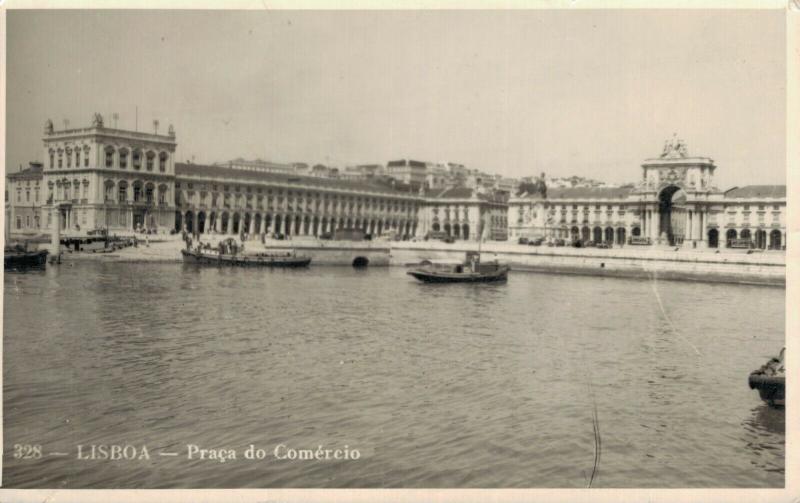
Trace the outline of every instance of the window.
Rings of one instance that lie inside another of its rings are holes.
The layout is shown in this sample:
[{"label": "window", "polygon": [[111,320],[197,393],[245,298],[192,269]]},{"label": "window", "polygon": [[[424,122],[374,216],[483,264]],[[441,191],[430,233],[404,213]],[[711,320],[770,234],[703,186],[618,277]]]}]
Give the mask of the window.
[{"label": "window", "polygon": [[133,169],[136,170],[140,170],[141,168],[141,152],[137,150],[135,150],[132,155],[132,161]]},{"label": "window", "polygon": [[105,191],[105,200],[110,202],[113,201],[114,189],[114,183],[110,181],[106,182]]},{"label": "window", "polygon": [[76,168],[79,167],[80,167],[80,150],[76,149],[75,154],[75,164]]},{"label": "window", "polygon": [[21,217],[17,217],[16,226],[17,229],[21,229],[22,225],[22,222]]},{"label": "window", "polygon": [[147,152],[146,157],[146,167],[147,171],[153,171],[154,161],[155,154],[152,152]]},{"label": "window", "polygon": [[166,186],[162,185],[159,188],[158,197],[158,201],[159,205],[165,205],[166,203],[166,194],[167,190]]},{"label": "window", "polygon": [[72,164],[71,162],[72,160],[72,151],[69,149],[67,149],[66,154],[67,168],[70,168]]},{"label": "window", "polygon": [[59,152],[58,159],[58,167],[59,169],[63,167],[63,154],[60,150]]},{"label": "window", "polygon": [[105,152],[105,168],[109,168],[113,167],[113,154],[114,152],[113,147],[106,147]]},{"label": "window", "polygon": [[88,146],[86,149],[85,147],[84,166],[84,167],[88,167],[89,165],[89,151]]},{"label": "window", "polygon": [[148,184],[145,189],[145,199],[148,204],[152,204],[154,200],[154,188],[152,184]]},{"label": "window", "polygon": [[142,199],[143,194],[142,191],[142,187],[140,182],[136,182],[133,186],[133,198],[134,202],[140,202]]},{"label": "window", "polygon": [[122,169],[127,169],[128,159],[128,150],[123,148],[119,152],[119,167]]},{"label": "window", "polygon": [[34,199],[35,203],[38,203],[39,201],[39,192],[38,188],[35,190],[35,194]]},{"label": "window", "polygon": [[30,203],[30,192],[28,189],[26,192],[26,202]]},{"label": "window", "polygon": [[17,202],[20,203],[21,203],[21,190],[18,190],[17,193]]},{"label": "window", "polygon": [[121,203],[125,203],[127,200],[127,185],[124,181],[119,184],[118,193],[118,202]]},{"label": "window", "polygon": [[161,172],[165,172],[166,170],[166,166],[168,155],[164,152],[162,152],[159,156],[159,171]]},{"label": "window", "polygon": [[50,169],[54,169],[55,168],[54,161],[54,155],[53,151],[50,151],[49,156],[49,165]]},{"label": "window", "polygon": [[87,182],[86,181],[83,185],[83,198],[86,199],[88,198],[88,191],[89,183]]}]

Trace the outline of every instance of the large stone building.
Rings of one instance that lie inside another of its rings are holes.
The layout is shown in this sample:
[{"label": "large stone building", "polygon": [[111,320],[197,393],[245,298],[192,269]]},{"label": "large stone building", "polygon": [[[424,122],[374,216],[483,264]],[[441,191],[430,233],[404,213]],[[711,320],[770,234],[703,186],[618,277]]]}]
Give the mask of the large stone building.
[{"label": "large stone building", "polygon": [[[270,233],[317,236],[345,228],[356,228],[373,235],[390,234],[405,237],[421,236],[438,227],[438,211],[442,211],[442,230],[459,239],[478,239],[477,226],[480,221],[491,223],[490,238],[505,235],[505,205],[474,193],[425,193],[422,186],[375,175],[358,179],[342,179],[304,174],[274,163],[238,161],[215,165],[175,163],[176,135],[171,125],[167,135],[122,130],[106,127],[101,116],[96,115],[90,127],[55,131],[51,121],[46,122],[43,141],[45,162],[8,176],[7,223],[11,223],[11,233],[48,233],[57,222],[63,235],[84,235],[90,231],[102,229],[119,234],[142,230],[164,234],[181,231],[203,234],[256,235]],[[427,218],[426,205],[435,225],[420,225],[420,217]],[[458,218],[457,210],[467,211]]]},{"label": "large stone building", "polygon": [[45,228],[49,228],[56,220],[65,234],[104,228],[114,231],[122,231],[148,227],[166,229],[172,227],[174,218],[174,154],[176,145],[174,129],[170,126],[167,135],[128,131],[105,127],[101,116],[96,114],[90,127],[55,131],[49,119],[45,125],[43,185],[47,195],[41,210]]},{"label": "large stone building", "polygon": [[[143,229],[158,233],[187,232],[253,236],[270,233],[317,236],[345,228],[358,228],[371,235],[391,234],[409,238],[443,233],[460,240],[478,240],[480,227],[484,238],[499,240],[522,237],[580,238],[597,242],[710,246],[751,244],[761,248],[782,249],[786,242],[786,186],[747,186],[721,191],[712,184],[716,166],[711,158],[689,156],[682,141],[667,142],[661,156],[644,161],[640,183],[619,187],[600,186],[547,187],[545,183],[522,183],[520,193],[508,200],[503,191],[479,186],[453,185],[426,188],[421,169],[426,164],[413,161],[389,162],[399,177],[367,176],[333,178],[261,161],[205,165],[175,162],[176,136],[171,125],[166,135],[108,128],[97,114],[90,127],[56,131],[48,119],[43,140],[44,161],[7,176],[6,228],[12,236],[49,233],[57,221],[64,235],[83,235],[98,228],[121,234]],[[448,165],[449,177],[467,179],[469,172],[459,165]]]},{"label": "large stone building", "polygon": [[32,235],[41,233],[42,227],[42,221],[41,208],[44,200],[42,164],[37,162],[32,162],[28,167],[17,172],[6,176],[6,224],[7,234]]},{"label": "large stone building", "polygon": [[202,234],[210,233],[238,235],[244,233],[251,235],[270,233],[317,236],[343,228],[359,228],[370,234],[378,235],[389,231],[404,236],[414,235],[417,231],[417,216],[421,202],[416,193],[400,190],[380,180],[354,181],[238,169],[229,167],[178,163],[176,167],[175,186],[176,190],[174,228]]},{"label": "large stone building", "polygon": [[502,240],[507,239],[507,203],[493,192],[481,192],[476,189],[465,187],[442,189],[428,189],[424,194],[419,214],[419,235],[425,235],[431,232],[442,232],[456,239],[476,240],[480,228],[483,234],[483,239]]},{"label": "large stone building", "polygon": [[745,186],[722,191],[714,186],[713,176],[717,167],[711,158],[689,156],[684,143],[678,139],[667,143],[659,157],[646,160],[642,165],[642,179],[638,184],[626,187],[586,187],[554,188],[518,194],[509,201],[509,237],[551,237],[623,244],[628,243],[647,244],[689,245],[695,247],[746,246],[750,244],[758,248],[783,249],[786,242],[786,186]]}]

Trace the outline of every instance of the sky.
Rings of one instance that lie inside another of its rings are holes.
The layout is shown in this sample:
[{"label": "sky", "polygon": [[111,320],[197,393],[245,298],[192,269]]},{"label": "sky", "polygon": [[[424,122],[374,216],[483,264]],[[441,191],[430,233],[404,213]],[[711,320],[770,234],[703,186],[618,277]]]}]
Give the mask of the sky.
[{"label": "sky", "polygon": [[785,23],[783,10],[690,10],[326,11],[7,11],[7,171],[43,158],[41,138],[45,121],[50,118],[57,129],[88,126],[95,111],[112,127],[117,112],[119,128],[152,131],[155,118],[162,133],[173,123],[178,138],[177,159],[208,163],[239,158],[346,165],[406,158],[454,162],[505,176],[583,176],[616,183],[640,180],[642,160],[659,155],[665,140],[675,133],[686,142],[690,155],[713,157],[717,165],[716,184],[723,189],[736,185],[785,183],[786,76]]}]

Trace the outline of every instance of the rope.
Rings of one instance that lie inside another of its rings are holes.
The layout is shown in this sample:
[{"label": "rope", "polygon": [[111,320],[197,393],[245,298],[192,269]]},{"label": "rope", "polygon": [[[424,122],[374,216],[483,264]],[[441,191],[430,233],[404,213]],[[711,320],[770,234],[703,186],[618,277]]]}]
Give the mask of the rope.
[{"label": "rope", "polygon": [[659,293],[656,287],[657,280],[655,270],[653,273],[653,280],[651,284],[654,293],[660,309],[664,317],[668,323],[674,333],[677,335],[692,348],[697,355],[701,355],[700,351],[687,339],[683,336],[680,330],[676,327],[667,313],[664,307]]}]

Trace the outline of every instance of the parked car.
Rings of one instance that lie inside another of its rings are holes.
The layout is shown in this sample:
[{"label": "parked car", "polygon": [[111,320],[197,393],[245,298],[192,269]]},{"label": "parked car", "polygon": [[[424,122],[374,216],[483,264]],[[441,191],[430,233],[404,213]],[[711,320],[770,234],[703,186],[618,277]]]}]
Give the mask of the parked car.
[{"label": "parked car", "polygon": [[529,240],[528,245],[531,246],[541,246],[544,242],[544,238],[537,238],[535,239]]},{"label": "parked car", "polygon": [[597,244],[597,248],[605,249],[609,249],[613,247],[613,246],[611,243],[607,242],[601,242]]},{"label": "parked car", "polygon": [[430,231],[426,234],[425,238],[426,240],[430,239],[431,240],[443,240],[448,237],[447,233],[443,231]]},{"label": "parked car", "polygon": [[555,246],[558,247],[562,247],[566,246],[566,242],[565,239],[556,239],[555,242]]},{"label": "parked car", "polygon": [[451,236],[447,236],[441,240],[445,243],[451,244],[455,242],[455,239]]},{"label": "parked car", "polygon": [[529,239],[526,237],[520,237],[518,240],[518,244],[523,245],[529,244]]}]

